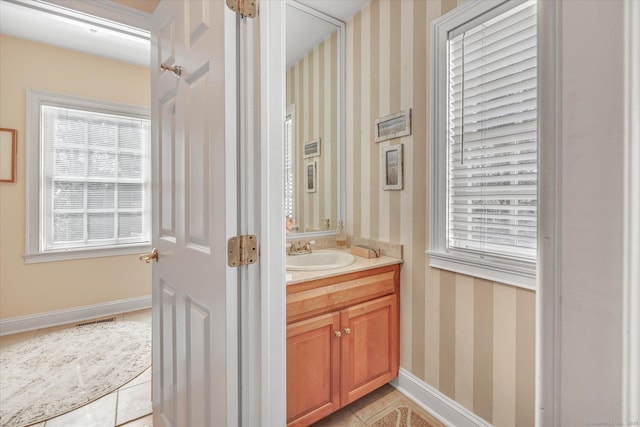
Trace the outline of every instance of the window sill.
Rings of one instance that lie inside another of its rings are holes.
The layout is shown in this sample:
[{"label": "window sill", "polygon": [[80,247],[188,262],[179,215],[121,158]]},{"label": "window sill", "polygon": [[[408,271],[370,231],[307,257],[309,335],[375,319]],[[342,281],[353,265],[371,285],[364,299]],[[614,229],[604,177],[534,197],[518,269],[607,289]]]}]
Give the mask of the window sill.
[{"label": "window sill", "polygon": [[447,253],[436,251],[425,251],[429,258],[429,266],[436,268],[509,285],[530,290],[536,290],[536,267],[534,263],[519,262],[514,260],[502,259],[498,260],[481,258],[457,253]]},{"label": "window sill", "polygon": [[105,248],[81,249],[73,249],[30,254],[23,254],[25,264],[74,260],[93,258],[100,258],[114,256],[119,256],[136,254],[151,251],[151,244],[134,244],[125,246]]}]

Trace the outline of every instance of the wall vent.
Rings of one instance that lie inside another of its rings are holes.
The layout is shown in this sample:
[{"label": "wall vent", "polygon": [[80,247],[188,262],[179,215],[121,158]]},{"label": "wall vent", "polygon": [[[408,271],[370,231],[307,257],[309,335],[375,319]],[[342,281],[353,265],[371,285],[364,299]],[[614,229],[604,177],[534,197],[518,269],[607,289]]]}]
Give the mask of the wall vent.
[{"label": "wall vent", "polygon": [[89,321],[77,324],[76,326],[78,327],[83,326],[94,324],[102,323],[113,322],[116,320],[116,317],[112,317],[110,318],[103,319],[97,320]]}]

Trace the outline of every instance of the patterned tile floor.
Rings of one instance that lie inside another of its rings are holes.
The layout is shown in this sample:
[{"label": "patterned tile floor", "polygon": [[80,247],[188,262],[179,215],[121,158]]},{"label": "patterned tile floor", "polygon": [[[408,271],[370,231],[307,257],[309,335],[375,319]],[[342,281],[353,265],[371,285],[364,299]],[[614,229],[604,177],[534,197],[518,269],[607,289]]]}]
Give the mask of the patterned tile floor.
[{"label": "patterned tile floor", "polygon": [[[32,427],[113,427],[117,426],[130,427],[151,427],[152,423],[151,388],[151,367],[137,377],[117,390],[89,404],[50,420],[33,425]],[[70,327],[75,325],[65,325],[0,337],[0,348],[21,342],[30,338]],[[137,321],[151,323],[151,309],[115,315],[117,321]]]},{"label": "patterned tile floor", "polygon": [[365,427],[375,424],[396,408],[404,406],[419,414],[434,427],[445,427],[442,423],[399,391],[389,385],[386,385],[367,395],[327,417],[315,423],[312,427]]},{"label": "patterned tile floor", "polygon": [[[151,384],[151,370],[150,368],[119,389],[89,404],[68,413],[29,427],[152,427]],[[443,426],[437,420],[404,395],[390,386],[386,385],[313,425],[313,427],[364,427],[372,424],[398,406],[407,406],[427,419],[435,426]],[[65,328],[74,325],[66,325],[0,337],[0,348],[23,341],[33,337]],[[151,322],[151,309],[117,315],[116,320]]]}]

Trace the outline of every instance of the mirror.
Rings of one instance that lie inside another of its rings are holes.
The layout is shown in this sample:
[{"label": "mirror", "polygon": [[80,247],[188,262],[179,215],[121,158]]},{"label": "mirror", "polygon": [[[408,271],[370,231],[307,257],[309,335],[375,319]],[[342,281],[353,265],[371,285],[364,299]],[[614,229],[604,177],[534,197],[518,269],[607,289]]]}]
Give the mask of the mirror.
[{"label": "mirror", "polygon": [[293,238],[334,233],[339,220],[344,220],[344,73],[344,23],[296,1],[287,1],[285,10],[286,64],[285,104],[287,111],[285,122],[285,209],[287,236]]}]

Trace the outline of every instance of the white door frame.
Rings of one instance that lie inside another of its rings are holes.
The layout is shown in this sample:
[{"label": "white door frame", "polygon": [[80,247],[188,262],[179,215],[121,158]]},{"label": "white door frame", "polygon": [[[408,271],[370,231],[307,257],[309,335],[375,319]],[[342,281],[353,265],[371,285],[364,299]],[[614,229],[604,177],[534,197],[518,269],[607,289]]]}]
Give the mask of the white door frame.
[{"label": "white door frame", "polygon": [[640,421],[640,314],[638,308],[640,304],[640,236],[640,123],[638,119],[640,115],[640,5],[637,1],[625,0],[625,92],[627,96],[625,100],[625,181],[624,256],[624,279],[623,340],[623,412],[622,421],[629,424],[633,421]]},{"label": "white door frame", "polygon": [[255,194],[254,198],[260,198],[259,237],[260,253],[260,282],[261,326],[260,337],[261,343],[260,426],[286,426],[286,305],[284,199],[284,144],[285,82],[284,0],[269,0],[260,2],[259,42],[260,80],[260,103],[254,105],[258,110],[253,116],[259,119],[259,144],[254,145],[254,153],[260,153],[259,194]]},{"label": "white door frame", "polygon": [[[229,94],[236,93],[235,97],[225,96],[225,137],[226,141],[225,162],[228,174],[239,174],[238,167],[238,152],[231,149],[240,143],[237,139],[238,132],[232,133],[231,129],[237,129],[239,121],[237,110],[239,100],[237,96],[238,81],[237,42],[237,31],[236,14],[224,5],[224,38],[225,93]],[[240,400],[230,397],[239,395],[239,390],[242,386],[238,377],[241,368],[239,359],[240,349],[239,339],[233,333],[241,327],[238,320],[239,296],[238,289],[244,282],[235,268],[227,268],[226,283],[235,285],[233,289],[227,289],[227,295],[226,306],[229,311],[227,318],[227,386],[228,393],[227,400],[227,423],[231,426],[240,426]],[[227,209],[227,216],[231,218],[230,212],[237,213],[236,222],[229,221],[226,232],[227,236],[239,235],[239,224],[242,213],[237,207],[239,194],[227,191],[225,195],[225,205]]]},{"label": "white door frame", "polygon": [[[572,141],[577,136],[562,134],[566,122],[562,112],[568,109],[563,103],[563,83],[573,78],[564,72],[564,62],[571,52],[563,52],[564,39],[572,30],[562,25],[572,11],[566,2],[539,2],[538,56],[539,88],[539,193],[539,259],[537,303],[536,378],[536,426],[561,426],[566,419],[579,419],[588,405],[593,404],[592,396],[574,394],[584,383],[598,388],[602,374],[585,370],[580,378],[562,371],[570,363],[582,363],[567,359],[562,350],[575,353],[572,347],[586,345],[575,323],[577,318],[597,325],[597,314],[582,311],[576,316],[576,302],[589,306],[607,305],[612,312],[621,311],[620,323],[614,324],[608,320],[607,328],[587,331],[594,341],[606,342],[609,336],[620,337],[618,344],[606,350],[620,359],[620,372],[610,372],[613,383],[620,382],[620,413],[608,414],[612,419],[591,421],[621,422],[626,425],[640,420],[640,315],[637,308],[640,304],[640,172],[640,125],[637,119],[640,114],[640,4],[634,0],[624,0],[624,12],[614,18],[623,17],[624,69],[610,79],[624,78],[623,123],[623,141],[616,140],[614,149],[623,149],[623,175],[618,184],[624,188],[619,205],[612,206],[613,211],[623,213],[622,236],[615,244],[622,252],[621,283],[611,282],[611,286],[617,288],[615,299],[596,301],[594,295],[571,293],[576,284],[564,282],[572,263],[562,257],[567,241],[562,229],[570,223],[565,212],[563,216],[563,180],[571,177],[572,172],[563,167],[563,157],[572,158],[578,154]],[[587,17],[592,21],[578,24],[587,27],[593,23],[603,33],[621,22],[610,20],[604,23],[592,9]],[[597,159],[588,156],[578,162],[582,168],[596,165]],[[587,220],[596,228],[598,217],[588,216]],[[589,120],[572,117],[574,133],[577,120]],[[605,293],[608,283],[604,283],[599,290]],[[599,266],[585,265],[587,269],[595,270]],[[598,356],[589,353],[586,359]]]},{"label": "white door frame", "polygon": [[539,186],[538,219],[539,223],[536,306],[536,395],[535,422],[537,427],[558,425],[556,416],[559,416],[559,379],[560,315],[559,295],[560,289],[560,262],[559,258],[561,239],[561,229],[558,199],[561,195],[561,172],[559,164],[561,160],[561,116],[560,59],[561,53],[559,45],[561,10],[559,2],[538,2],[538,96]]}]

